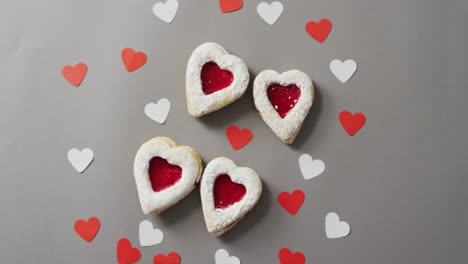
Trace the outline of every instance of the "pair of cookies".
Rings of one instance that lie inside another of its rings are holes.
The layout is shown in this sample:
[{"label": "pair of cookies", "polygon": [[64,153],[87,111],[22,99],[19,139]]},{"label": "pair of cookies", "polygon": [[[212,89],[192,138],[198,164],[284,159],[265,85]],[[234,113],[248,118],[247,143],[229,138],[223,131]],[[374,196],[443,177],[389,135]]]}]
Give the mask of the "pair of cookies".
[{"label": "pair of cookies", "polygon": [[[204,43],[195,49],[188,62],[186,76],[186,90],[188,111],[191,116],[199,117],[218,110],[230,104],[241,97],[246,91],[250,78],[247,66],[241,59],[228,53],[223,47],[215,43]],[[313,103],[314,91],[312,80],[303,72],[296,70],[292,70],[282,73],[271,70],[265,70],[256,76],[253,87],[254,103],[261,117],[283,143],[291,144],[295,139]]]},{"label": "pair of cookies", "polygon": [[166,137],[156,137],[143,144],[137,152],[134,163],[134,174],[141,206],[145,214],[160,213],[177,203],[190,193],[201,180],[200,192],[204,217],[208,231],[217,236],[221,235],[237,224],[256,204],[260,197],[262,190],[261,180],[254,170],[244,167],[237,167],[233,161],[224,157],[215,158],[206,165],[204,172],[202,161],[198,153],[190,147],[177,145],[174,141]]}]

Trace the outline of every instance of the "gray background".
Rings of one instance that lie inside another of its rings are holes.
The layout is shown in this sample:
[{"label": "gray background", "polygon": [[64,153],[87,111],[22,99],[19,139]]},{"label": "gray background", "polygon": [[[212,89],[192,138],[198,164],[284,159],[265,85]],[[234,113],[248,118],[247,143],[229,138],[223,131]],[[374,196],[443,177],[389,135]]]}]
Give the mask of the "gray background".
[{"label": "gray background", "polygon": [[[214,252],[222,246],[245,263],[278,263],[277,252],[282,246],[305,252],[308,263],[333,264],[466,263],[468,239],[467,149],[468,107],[466,103],[467,93],[468,2],[464,0],[374,0],[282,1],[286,9],[276,24],[269,27],[256,13],[257,0],[246,0],[242,11],[222,15],[216,1],[182,0],[173,24],[165,24],[152,14],[153,0],[100,1],[82,0],[1,1],[0,6],[0,126],[1,175],[0,196],[2,215],[0,230],[0,254],[2,263],[114,263],[117,239],[127,237],[138,246],[138,224],[148,218],[165,233],[163,244],[142,249],[142,263],[151,263],[154,255],[175,250],[181,254],[183,263],[214,263]],[[240,165],[254,168],[264,180],[265,190],[258,206],[234,229],[219,240],[205,231],[198,190],[161,216],[143,216],[139,205],[132,170],[134,155],[141,144],[156,135],[170,136],[179,143],[193,146],[206,160],[227,155]],[[186,110],[184,84],[186,61],[196,45],[208,41],[218,42],[245,60],[253,75],[267,68],[283,71],[296,68],[308,73],[316,83],[317,99],[294,146],[283,145],[263,122],[254,109],[250,88],[245,96],[231,106],[199,120],[189,117]],[[326,240],[323,220],[329,211],[335,211],[351,225],[352,234],[345,239]],[[228,144],[223,130],[230,124],[251,128],[255,139],[245,148],[235,153]],[[290,216],[276,202],[277,193],[302,188],[307,195],[305,204],[296,216]],[[103,226],[93,243],[84,243],[72,230],[75,219],[99,216]],[[366,114],[368,123],[354,138],[345,134],[338,121],[338,113],[345,109]],[[79,175],[67,161],[66,154],[71,147],[94,149],[96,159],[86,172]],[[326,162],[326,171],[314,180],[304,181],[296,161],[303,152]],[[358,72],[344,86],[329,72],[329,63],[334,58],[357,60]],[[143,114],[144,105],[164,97],[173,103],[166,125],[158,125]],[[307,35],[304,29],[306,21],[329,17],[335,26],[325,43],[319,44]],[[121,63],[120,52],[125,46],[145,51],[149,59],[145,67],[128,74]],[[62,66],[81,61],[88,63],[89,73],[80,88],[74,88],[61,77]]]}]

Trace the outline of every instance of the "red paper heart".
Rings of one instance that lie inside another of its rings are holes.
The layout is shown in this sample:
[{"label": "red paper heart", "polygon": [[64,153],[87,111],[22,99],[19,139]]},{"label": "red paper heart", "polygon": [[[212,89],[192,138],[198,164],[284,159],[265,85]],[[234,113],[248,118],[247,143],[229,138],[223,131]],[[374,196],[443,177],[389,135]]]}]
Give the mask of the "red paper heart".
[{"label": "red paper heart", "polygon": [[229,86],[233,81],[233,74],[229,71],[220,69],[218,65],[214,62],[209,62],[204,64],[201,71],[201,75],[202,89],[204,94],[208,95],[225,88]]},{"label": "red paper heart", "polygon": [[292,251],[290,249],[286,248],[282,248],[279,252],[278,254],[280,262],[280,264],[305,264],[305,261],[306,259],[303,253],[302,252],[298,252],[292,253]]},{"label": "red paper heart", "polygon": [[233,12],[234,11],[241,9],[243,5],[243,0],[219,0],[220,8],[223,13]]},{"label": "red paper heart", "polygon": [[160,157],[153,157],[150,161],[148,172],[153,191],[158,192],[167,188],[175,184],[181,179],[182,175],[182,170],[180,166],[170,164],[164,159]]},{"label": "red paper heart", "polygon": [[132,72],[138,69],[146,63],[147,59],[147,57],[145,53],[141,52],[135,52],[133,49],[129,48],[125,48],[124,50],[123,48],[121,55],[124,65],[128,72]]},{"label": "red paper heart", "polygon": [[218,208],[222,209],[226,208],[239,201],[243,198],[246,193],[246,189],[244,185],[233,182],[229,176],[229,175],[224,174],[217,177],[215,181],[213,189],[214,197],[215,208],[219,209]]},{"label": "red paper heart", "polygon": [[284,118],[287,114],[296,104],[301,94],[301,91],[296,85],[292,84],[285,86],[278,84],[272,84],[267,89],[267,94],[270,102],[275,109],[277,111],[281,118]]},{"label": "red paper heart", "polygon": [[181,259],[179,254],[176,252],[171,252],[166,256],[162,254],[159,254],[153,257],[153,264],[179,264]]},{"label": "red paper heart", "polygon": [[342,111],[339,115],[339,119],[341,123],[341,124],[347,133],[351,136],[352,136],[356,133],[365,125],[366,121],[366,117],[361,113],[357,113],[353,114],[349,111],[344,110],[346,111]]},{"label": "red paper heart", "polygon": [[117,248],[117,262],[120,264],[128,264],[135,263],[139,261],[141,257],[141,253],[140,252],[137,248],[133,248],[131,243],[127,238],[123,238],[118,241]]},{"label": "red paper heart", "polygon": [[318,23],[314,21],[309,21],[306,25],[306,29],[307,33],[317,41],[321,43],[325,41],[329,34],[332,28],[332,24],[330,20],[328,19],[321,19]]},{"label": "red paper heart", "polygon": [[305,199],[305,195],[303,191],[299,190],[295,190],[291,194],[287,192],[281,192],[278,196],[278,201],[283,208],[288,212],[293,215],[294,215],[298,212],[302,205]]},{"label": "red paper heart", "polygon": [[248,129],[247,128],[240,130],[237,126],[233,125],[229,125],[226,130],[226,134],[230,143],[234,150],[238,150],[242,148],[246,145],[252,140],[253,136],[252,132]]},{"label": "red paper heart", "polygon": [[62,72],[63,77],[71,84],[76,87],[80,85],[87,73],[88,69],[87,65],[84,63],[79,63],[74,66],[68,65],[67,65],[63,67]]},{"label": "red paper heart", "polygon": [[88,242],[91,242],[95,237],[99,229],[101,224],[99,219],[96,217],[91,217],[86,221],[82,219],[77,220],[74,224],[74,229],[77,234],[84,240]]}]

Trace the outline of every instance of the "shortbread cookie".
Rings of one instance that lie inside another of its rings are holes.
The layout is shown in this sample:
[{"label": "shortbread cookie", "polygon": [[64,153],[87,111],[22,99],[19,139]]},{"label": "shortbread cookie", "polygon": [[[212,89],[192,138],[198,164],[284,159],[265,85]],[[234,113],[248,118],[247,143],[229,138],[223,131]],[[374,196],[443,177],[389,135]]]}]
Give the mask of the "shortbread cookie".
[{"label": "shortbread cookie", "polygon": [[249,82],[249,74],[248,69],[244,62],[239,58],[229,54],[221,45],[214,43],[204,43],[195,49],[188,62],[186,76],[186,91],[188,110],[189,114],[196,117],[199,117],[217,110],[226,106],[241,97],[246,90]]},{"label": "shortbread cookie", "polygon": [[202,171],[202,162],[200,157],[195,150],[187,146],[178,146],[172,139],[165,137],[155,137],[142,145],[136,155],[134,163],[134,174],[141,206],[144,213],[147,214],[153,213],[158,214],[175,204],[191,192],[199,181]]},{"label": "shortbread cookie", "polygon": [[291,144],[295,139],[302,126],[304,120],[308,114],[313,102],[314,96],[314,90],[312,80],[304,73],[297,70],[291,70],[280,74],[272,70],[264,70],[255,78],[253,90],[255,105],[259,113],[265,122],[280,139],[283,143]]},{"label": "shortbread cookie", "polygon": [[261,195],[262,189],[262,184],[260,179],[256,172],[249,168],[243,167],[237,167],[233,161],[224,157],[219,157],[209,162],[205,168],[201,182],[200,191],[203,210],[205,220],[208,231],[218,237],[236,225],[244,216],[248,212],[255,206]]}]

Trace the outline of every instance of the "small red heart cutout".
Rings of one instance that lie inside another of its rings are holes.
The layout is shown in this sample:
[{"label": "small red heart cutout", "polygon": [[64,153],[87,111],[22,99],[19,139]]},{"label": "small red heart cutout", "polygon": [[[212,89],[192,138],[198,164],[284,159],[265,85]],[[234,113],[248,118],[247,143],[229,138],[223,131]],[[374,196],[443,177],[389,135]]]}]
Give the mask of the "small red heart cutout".
[{"label": "small red heart cutout", "polygon": [[356,133],[365,125],[366,121],[366,117],[361,113],[357,113],[353,114],[349,111],[342,111],[339,115],[339,119],[341,124],[346,132],[351,136],[352,136]]},{"label": "small red heart cutout", "polygon": [[305,260],[306,260],[305,256],[302,252],[298,252],[292,253],[292,251],[290,249],[286,248],[282,248],[279,252],[278,254],[280,262],[280,264],[305,264]]},{"label": "small red heart cutout", "polygon": [[220,8],[223,13],[233,12],[234,11],[241,9],[243,6],[243,0],[219,0]]},{"label": "small red heart cutout", "polygon": [[291,194],[287,192],[281,192],[278,196],[278,201],[283,208],[288,212],[293,215],[294,215],[298,212],[302,205],[305,199],[305,195],[303,191],[301,190],[294,190]]},{"label": "small red heart cutout", "polygon": [[328,36],[332,28],[332,24],[330,20],[328,19],[321,19],[318,23],[314,21],[309,21],[306,25],[306,29],[307,33],[317,41],[320,43],[324,42]]},{"label": "small red heart cutout", "polygon": [[85,77],[87,73],[88,69],[87,65],[84,63],[79,63],[74,66],[68,65],[67,65],[63,67],[62,72],[63,77],[71,84],[76,87],[77,87],[81,84]]},{"label": "small red heart cutout", "polygon": [[121,55],[124,65],[128,72],[132,72],[138,69],[145,64],[147,60],[147,55],[143,52],[135,52],[133,49],[129,48],[125,48],[124,50],[123,48]]},{"label": "small red heart cutout", "polygon": [[139,261],[141,257],[141,253],[140,252],[137,248],[133,248],[131,242],[126,238],[122,238],[118,241],[117,248],[117,262],[120,264],[130,264],[135,263]]},{"label": "small red heart cutout", "polygon": [[179,264],[181,259],[179,254],[176,252],[171,252],[166,256],[162,254],[159,254],[153,257],[153,264]]},{"label": "small red heart cutout", "polygon": [[237,126],[233,125],[231,125],[226,128],[226,134],[229,141],[234,150],[238,150],[242,148],[246,145],[253,139],[253,135],[251,131],[247,128],[240,130]]},{"label": "small red heart cutout", "polygon": [[94,239],[99,229],[101,224],[99,219],[96,217],[92,217],[87,220],[81,219],[77,220],[74,224],[74,229],[77,234],[84,240],[89,243],[90,242]]}]

